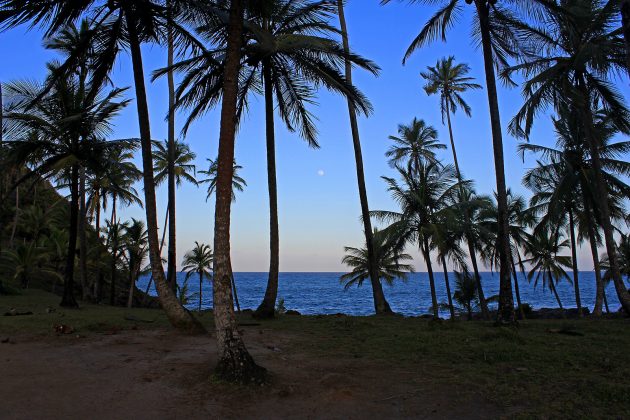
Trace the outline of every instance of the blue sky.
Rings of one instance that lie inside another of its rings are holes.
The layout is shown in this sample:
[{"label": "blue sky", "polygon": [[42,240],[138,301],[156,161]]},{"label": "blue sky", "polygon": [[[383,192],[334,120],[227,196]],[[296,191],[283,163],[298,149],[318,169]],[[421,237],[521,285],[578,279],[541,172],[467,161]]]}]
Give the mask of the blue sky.
[{"label": "blue sky", "polygon": [[[451,32],[447,43],[437,42],[420,50],[403,67],[401,60],[406,48],[433,11],[431,7],[393,3],[382,7],[377,0],[349,0],[346,9],[351,45],[355,51],[375,61],[383,69],[378,79],[364,72],[355,72],[355,84],[373,101],[374,115],[360,120],[367,186],[371,209],[396,209],[380,176],[394,174],[383,155],[390,144],[387,136],[396,134],[398,123],[408,124],[415,116],[438,128],[441,142],[448,143],[448,132],[442,124],[437,96],[429,97],[424,93],[419,73],[442,57],[454,54],[457,61],[468,63],[479,84],[485,86],[482,57],[470,35],[470,9]],[[311,108],[318,118],[320,150],[311,149],[295,134],[289,133],[277,123],[277,170],[280,224],[280,271],[342,271],[343,246],[361,246],[363,241],[352,144],[345,100],[323,91],[319,95],[319,106]],[[233,205],[232,226],[232,257],[235,271],[266,271],[268,267],[268,212],[263,107],[261,98],[255,98],[240,130],[237,141],[236,157],[248,186]],[[473,111],[472,119],[459,112],[454,118],[453,127],[461,169],[466,177],[474,179],[479,193],[492,193],[495,183],[486,90],[476,90],[465,95]],[[0,55],[4,63],[0,68],[0,82],[23,78],[41,80],[45,75],[45,63],[55,56],[41,47],[41,32],[20,28],[0,34]],[[205,189],[184,184],[177,193],[178,250],[179,258],[198,241],[212,244],[213,202],[205,202]],[[522,104],[520,91],[499,86],[499,97],[504,134],[505,168],[508,186],[528,197],[528,192],[520,185],[524,172],[536,163],[532,158],[523,161],[516,151],[517,141],[507,134],[506,125]],[[205,159],[216,155],[218,144],[218,110],[214,110],[193,125],[185,140],[197,155],[198,169],[206,169]],[[167,87],[163,79],[148,86],[153,138],[164,139],[166,135]],[[138,137],[138,128],[134,103],[116,119],[114,138]],[[160,47],[146,46],[143,51],[147,73],[165,65],[166,55]],[[133,86],[129,58],[123,55],[112,77],[118,87]],[[552,145],[555,139],[547,116],[537,122],[532,138],[533,142]],[[165,187],[158,190],[158,214],[162,225],[166,203]],[[134,207],[120,210],[122,217],[144,218],[143,209]],[[593,269],[585,246],[580,252],[580,264],[585,269]],[[447,162],[452,161],[450,148],[439,155]],[[424,264],[416,257],[417,270],[425,271]],[[185,115],[179,115],[177,123],[180,127]]]}]

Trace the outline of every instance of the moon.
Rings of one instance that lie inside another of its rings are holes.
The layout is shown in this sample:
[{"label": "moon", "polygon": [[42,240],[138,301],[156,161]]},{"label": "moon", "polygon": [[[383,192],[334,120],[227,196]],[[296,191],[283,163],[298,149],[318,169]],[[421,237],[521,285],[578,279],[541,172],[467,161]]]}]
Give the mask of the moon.
[{"label": "moon", "polygon": [[317,171],[317,175],[320,176],[324,176],[325,174],[324,170],[321,169]]}]

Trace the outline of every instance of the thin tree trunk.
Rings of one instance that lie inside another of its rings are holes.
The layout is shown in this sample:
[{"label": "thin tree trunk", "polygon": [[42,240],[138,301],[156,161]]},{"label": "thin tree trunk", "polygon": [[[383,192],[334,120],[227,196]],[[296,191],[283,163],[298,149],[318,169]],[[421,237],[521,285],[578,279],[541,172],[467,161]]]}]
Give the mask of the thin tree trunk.
[{"label": "thin tree trunk", "polygon": [[97,250],[97,254],[96,256],[97,260],[96,267],[95,280],[93,293],[95,302],[99,304],[101,297],[101,292],[102,282],[100,262],[101,250],[102,245],[101,241],[100,230],[100,198],[98,198],[96,206],[95,223],[95,229],[97,237],[96,246]]},{"label": "thin tree trunk", "polygon": [[130,7],[125,9],[133,69],[137,108],[141,142],[143,169],[144,190],[145,200],[144,205],[146,213],[150,263],[160,302],[171,324],[178,329],[190,333],[200,333],[205,332],[205,328],[183,307],[167,283],[164,272],[159,251],[155,188],[151,144],[150,121],[144,78],[143,64],[139,37],[137,31],[137,23],[134,16],[134,10]]},{"label": "thin tree trunk", "polygon": [[484,59],[484,63],[491,122],[497,192],[498,223],[497,228],[497,247],[499,251],[500,278],[499,305],[497,313],[497,323],[512,323],[516,322],[514,307],[509,262],[509,231],[507,213],[507,195],[505,178],[502,134],[494,65],[495,64],[491,45],[491,40],[489,14],[489,6],[485,0],[475,0],[478,12]]},{"label": "thin tree trunk", "polygon": [[519,314],[522,320],[526,319],[523,306],[521,301],[519,285],[516,268],[513,257],[511,257],[512,272],[514,280],[515,292],[518,306]]},{"label": "thin tree trunk", "polygon": [[68,246],[68,250],[66,262],[66,267],[64,276],[63,295],[60,306],[70,308],[79,308],[74,296],[74,266],[76,251],[79,209],[78,196],[79,172],[78,168],[75,164],[71,169],[71,184],[70,224]]},{"label": "thin tree trunk", "polygon": [[589,108],[589,93],[582,79],[578,77],[578,85],[583,97],[582,105],[583,117],[591,156],[591,160],[595,177],[595,187],[593,190],[595,197],[595,202],[598,207],[601,214],[601,222],[612,279],[617,295],[626,316],[630,316],[630,294],[626,288],[621,275],[618,262],[610,209],[609,205],[610,199],[607,186],[602,173],[602,167],[599,150],[600,146],[599,141],[596,136],[593,121],[593,115]]},{"label": "thin tree trunk", "polygon": [[[362,218],[368,256],[369,272],[375,310],[376,314],[390,314],[392,311],[385,297],[380,279],[378,267],[373,247],[373,233],[369,211],[369,206],[365,180],[361,143],[357,119],[357,113],[354,104],[348,99],[348,107],[354,151],[358,188],[362,214]],[[343,0],[338,0],[337,3],[344,51],[348,54],[350,50],[347,27],[343,4]],[[345,59],[345,76],[347,81],[352,85],[352,66],[350,60]]]},{"label": "thin tree trunk", "polygon": [[9,248],[13,248],[15,236],[19,218],[19,185],[15,190],[15,211],[13,224],[11,234],[9,245]]},{"label": "thin tree trunk", "polygon": [[214,235],[214,264],[213,301],[218,359],[216,374],[222,379],[239,383],[264,382],[266,375],[266,370],[256,364],[246,348],[239,332],[233,306],[231,289],[230,232],[230,219],[232,191],[234,152],[237,118],[238,78],[239,78],[243,24],[243,5],[241,0],[232,0],[230,4],[230,14],[227,35],[227,48],[225,62],[223,94],[222,98],[216,192]]},{"label": "thin tree trunk", "polygon": [[450,285],[447,267],[446,261],[444,257],[442,256],[441,260],[443,268],[445,280],[445,284],[448,298],[449,309],[451,317],[451,321],[455,319],[455,315],[454,308],[452,300]]},{"label": "thin tree trunk", "polygon": [[231,278],[232,286],[234,299],[236,308],[239,313],[241,312],[240,304],[239,303],[236,285],[235,279],[233,274],[232,272],[230,276]]},{"label": "thin tree trunk", "polygon": [[[176,256],[176,192],[175,169],[175,88],[173,70],[167,71],[168,93],[168,103],[169,107],[168,116],[168,162],[167,166],[168,184],[168,209],[170,214],[169,225],[169,237],[167,257],[167,281],[174,293],[177,289]],[[173,65],[174,57],[174,43],[171,25],[168,25],[168,57],[167,59],[169,67]],[[167,2],[167,7],[169,7],[170,2]]]},{"label": "thin tree trunk", "polygon": [[[466,223],[466,230],[465,234],[474,274],[482,315],[485,320],[489,320],[490,318],[489,312],[482,285],[481,278],[478,268],[477,257],[472,236],[469,230],[469,216],[467,211],[465,211]],[[450,109],[447,108],[447,121],[451,146],[457,178],[460,185],[460,190],[461,200],[464,196],[463,180],[459,166],[453,134],[450,113]]]},{"label": "thin tree trunk", "polygon": [[202,288],[203,278],[203,274],[201,271],[199,274],[199,297],[198,312],[201,312],[202,306]]},{"label": "thin tree trunk", "polygon": [[574,220],[572,211],[569,207],[568,215],[569,219],[569,233],[571,244],[572,265],[575,296],[578,313],[578,317],[582,319],[583,315],[579,285],[579,273],[578,269],[577,256]]},{"label": "thin tree trunk", "polygon": [[86,190],[85,185],[86,181],[85,168],[81,166],[80,170],[79,193],[80,204],[79,213],[78,228],[80,252],[80,276],[82,295],[82,300],[87,301],[90,295],[89,290],[87,271],[87,246],[86,227],[87,223],[86,198]]},{"label": "thin tree trunk", "polygon": [[135,285],[135,263],[134,259],[130,257],[129,262],[129,288],[127,304],[127,308],[132,308],[133,304],[133,297]]},{"label": "thin tree trunk", "polygon": [[110,305],[113,306],[115,305],[115,296],[117,276],[116,262],[117,258],[118,240],[118,233],[116,230],[116,237],[112,237],[111,231],[117,221],[116,216],[116,205],[117,197],[115,192],[112,199],[112,210],[110,224],[110,231],[108,235],[108,241],[111,247],[112,251],[112,257],[110,265]]},{"label": "thin tree trunk", "polygon": [[592,256],[596,282],[596,297],[594,307],[592,312],[593,316],[600,317],[602,314],[602,310],[604,291],[603,281],[601,275],[601,269],[597,247],[598,243],[595,228],[595,213],[591,207],[591,203],[585,189],[588,186],[582,186],[582,194],[586,216],[586,221],[590,247]]},{"label": "thin tree trunk", "polygon": [[[274,318],[275,306],[278,290],[279,264],[279,235],[276,170],[275,150],[274,114],[272,76],[270,64],[266,59],[263,63],[263,73],[265,102],[266,124],[267,168],[268,191],[269,197],[270,245],[270,260],[268,281],[263,301],[253,315],[257,318]],[[266,25],[266,21],[262,24]]]},{"label": "thin tree trunk", "polygon": [[610,311],[607,299],[605,288],[604,289],[602,295],[603,296],[603,300],[605,308],[607,314],[610,314]]},{"label": "thin tree trunk", "polygon": [[[159,251],[160,257],[162,254],[163,248],[165,241],[166,234],[167,228],[167,224],[169,220],[169,206],[167,206],[167,208],[165,218],[164,228],[160,245]],[[148,295],[151,284],[152,286],[153,279],[153,275],[151,274],[148,282],[146,287],[145,294]],[[177,281],[175,284],[176,290],[177,288]]]},{"label": "thin tree trunk", "polygon": [[562,311],[562,314],[563,318],[565,317],[564,312],[563,306],[561,302],[560,298],[557,292],[557,290],[554,283],[554,279],[552,278],[550,278],[550,287],[553,293],[561,311]]},{"label": "thin tree trunk", "polygon": [[429,277],[430,287],[432,302],[433,315],[435,320],[439,319],[438,304],[435,286],[434,274],[433,273],[428,242],[426,239],[423,239],[422,249],[427,267]]}]

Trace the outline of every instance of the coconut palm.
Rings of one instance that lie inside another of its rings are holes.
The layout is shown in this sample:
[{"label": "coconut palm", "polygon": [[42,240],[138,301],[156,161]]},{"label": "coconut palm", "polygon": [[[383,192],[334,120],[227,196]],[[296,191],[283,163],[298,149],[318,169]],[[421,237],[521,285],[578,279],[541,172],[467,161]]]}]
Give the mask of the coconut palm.
[{"label": "coconut palm", "polygon": [[132,218],[129,224],[124,227],[124,231],[122,239],[122,248],[126,251],[125,255],[128,263],[129,281],[129,290],[127,303],[127,307],[131,308],[133,304],[134,292],[136,287],[136,283],[148,252],[147,232],[143,221]]},{"label": "coconut palm", "polygon": [[609,187],[603,173],[603,166],[599,150],[600,144],[595,121],[596,110],[600,107],[608,111],[611,123],[622,133],[630,133],[630,113],[621,95],[610,83],[618,72],[626,71],[624,58],[625,50],[622,35],[618,29],[618,0],[574,0],[556,4],[541,2],[546,6],[541,11],[543,24],[533,25],[530,30],[524,31],[524,40],[528,54],[522,56],[520,63],[506,70],[503,74],[507,77],[517,71],[527,79],[522,88],[525,102],[510,124],[512,132],[528,137],[537,114],[549,107],[559,108],[565,106],[578,115],[584,135],[585,147],[591,155],[594,181],[594,196],[602,227],[605,245],[610,258],[611,271],[617,295],[625,311],[630,313],[630,295],[623,285],[616,260]]},{"label": "coconut palm", "polygon": [[[208,184],[206,201],[216,192],[217,172],[218,165],[217,164],[217,160],[207,159],[209,165],[207,171],[201,170],[198,172],[207,176],[207,178],[198,181],[199,184],[206,183]],[[242,169],[242,166],[238,165],[234,161],[233,170],[232,193],[232,201],[236,201],[236,191],[242,192],[247,185],[246,181],[237,173]]]},{"label": "coconut palm", "polygon": [[[390,313],[391,309],[383,293],[379,278],[375,256],[372,252],[373,251],[372,224],[369,215],[369,206],[365,179],[363,159],[360,136],[357,118],[357,111],[355,106],[349,98],[347,101],[355,161],[355,165],[357,177],[357,183],[361,208],[363,227],[368,255],[370,279],[372,285],[373,299],[376,313]],[[347,55],[351,53],[344,9],[344,0],[337,0],[337,8],[339,19],[343,47],[344,51]],[[345,71],[345,77],[348,83],[352,84],[352,62],[347,58],[344,59]]]},{"label": "coconut palm", "polygon": [[472,320],[472,314],[473,308],[479,303],[477,292],[476,282],[473,276],[467,271],[455,271],[455,291],[453,297],[456,302],[466,311],[468,321]]},{"label": "coconut palm", "polygon": [[43,276],[47,276],[60,277],[59,273],[45,266],[49,256],[46,249],[38,246],[34,241],[27,244],[19,244],[15,250],[7,250],[2,253],[2,268],[12,274],[12,279],[18,283],[23,288],[28,288],[30,282],[34,277]]},{"label": "coconut palm", "polygon": [[[506,66],[508,57],[514,54],[516,39],[512,27],[516,22],[510,11],[493,0],[408,0],[412,3],[424,3],[432,6],[436,3],[440,5],[438,11],[430,18],[410,45],[405,54],[403,63],[418,49],[437,39],[446,40],[446,34],[460,19],[466,4],[475,8],[473,30],[483,53],[487,92],[490,114],[498,203],[499,220],[497,238],[500,261],[500,280],[498,321],[510,323],[515,321],[509,259],[509,247],[507,213],[507,190],[505,178],[502,134],[495,73],[495,66]],[[532,7],[537,4],[538,0],[530,2],[520,2],[526,7]],[[381,0],[382,4],[390,3],[392,0]]]},{"label": "coconut palm", "polygon": [[[406,281],[409,273],[413,273],[415,271],[412,265],[404,263],[406,261],[411,261],[412,257],[408,254],[399,252],[397,248],[397,239],[388,230],[380,231],[375,228],[373,232],[373,254],[376,258],[379,275],[379,281],[383,281],[391,286],[396,279]],[[370,279],[370,266],[368,253],[366,247],[361,248],[343,247],[346,253],[341,262],[352,269],[352,271],[341,276],[340,281],[346,290],[355,285],[360,288],[365,280]]]},{"label": "coconut palm", "polygon": [[411,174],[419,172],[424,163],[434,163],[438,161],[435,152],[439,150],[447,147],[438,141],[438,133],[432,126],[428,126],[424,121],[414,118],[409,125],[400,124],[398,128],[398,136],[387,137],[395,143],[387,151],[385,156],[389,158],[389,163],[393,168],[403,163]]},{"label": "coconut palm", "polygon": [[[37,25],[44,27],[47,35],[53,34],[61,28],[85,15],[93,16],[95,29],[85,47],[89,49],[98,44],[97,61],[93,71],[92,83],[98,86],[107,78],[123,48],[128,48],[131,56],[142,151],[145,208],[149,238],[150,260],[161,303],[170,321],[175,327],[194,332],[205,330],[179,303],[171,290],[167,285],[159,253],[158,230],[155,191],[152,166],[150,123],[141,49],[143,43],[156,42],[160,40],[167,22],[174,23],[161,1],[143,0],[132,0],[121,2],[116,2],[101,0],[90,0],[79,2],[70,2],[59,0],[48,1],[44,4],[38,1],[0,0],[0,30],[14,27],[23,24]],[[81,56],[80,51],[76,51],[61,66],[54,79],[62,79],[67,69],[75,69]]]},{"label": "coconut palm", "polygon": [[120,258],[125,249],[124,236],[126,230],[129,226],[129,222],[121,222],[117,220],[107,221],[104,229],[108,238],[108,244],[107,244],[110,255],[110,300],[109,302],[112,306],[116,304],[117,299],[116,291],[118,268]]},{"label": "coconut palm", "polygon": [[[626,234],[621,234],[617,248],[617,254],[619,261],[620,267],[620,271],[623,277],[625,277],[626,281],[630,281],[630,235]],[[601,267],[605,270],[604,276],[604,280],[608,280],[612,277],[610,270],[609,260],[606,255],[603,259],[602,257]]]},{"label": "coconut palm", "polygon": [[528,281],[534,281],[535,288],[542,279],[543,288],[548,287],[552,292],[561,310],[563,307],[556,287],[560,280],[566,279],[570,284],[571,281],[564,268],[571,268],[571,258],[568,256],[558,255],[563,249],[568,247],[569,243],[557,232],[551,232],[547,229],[541,229],[529,236],[526,246],[526,250],[527,258],[523,262],[532,265],[528,273]]},{"label": "coconut palm", "polygon": [[154,142],[153,158],[154,162],[154,179],[157,186],[165,181],[169,181],[168,204],[165,220],[168,220],[168,234],[169,238],[168,242],[167,261],[167,280],[173,290],[176,291],[176,219],[175,190],[171,191],[171,177],[178,188],[184,180],[198,186],[196,178],[196,168],[193,162],[196,156],[190,149],[188,145],[180,141],[176,141],[172,145],[169,140],[164,142]]},{"label": "coconut palm", "polygon": [[195,247],[184,255],[182,270],[186,272],[186,280],[195,274],[199,276],[199,291],[198,295],[199,299],[198,306],[198,311],[201,312],[203,295],[202,294],[204,278],[210,280],[212,279],[213,254],[210,246],[202,243],[201,244],[195,241]]}]

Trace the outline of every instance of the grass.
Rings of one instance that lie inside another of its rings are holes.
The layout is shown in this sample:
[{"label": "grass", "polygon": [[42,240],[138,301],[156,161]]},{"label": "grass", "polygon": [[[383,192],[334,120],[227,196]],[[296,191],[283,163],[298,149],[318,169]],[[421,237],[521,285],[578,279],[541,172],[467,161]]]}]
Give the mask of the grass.
[{"label": "grass", "polygon": [[[511,417],[604,417],[623,418],[630,416],[630,319],[556,321],[552,320],[522,321],[517,328],[496,327],[484,322],[433,322],[416,318],[391,317],[283,316],[276,320],[262,322],[262,327],[287,334],[291,337],[289,347],[283,351],[305,353],[312,357],[348,359],[360,359],[386,366],[390,365],[417,372],[423,381],[448,386],[460,395],[486,399],[502,408]],[[0,297],[0,315],[12,307],[20,311],[33,311],[31,316],[0,317],[0,336],[12,333],[53,334],[52,325],[58,323],[70,325],[80,334],[91,334],[114,328],[161,328],[169,325],[161,310],[115,308],[99,305],[85,305],[79,310],[63,310],[58,308],[59,297],[31,289],[20,296]],[[200,319],[212,330],[212,318],[207,312]],[[154,321],[146,323],[125,320],[131,315],[137,319]],[[47,307],[56,308],[56,312],[48,313]],[[243,316],[242,322],[252,322],[250,318]]]}]

